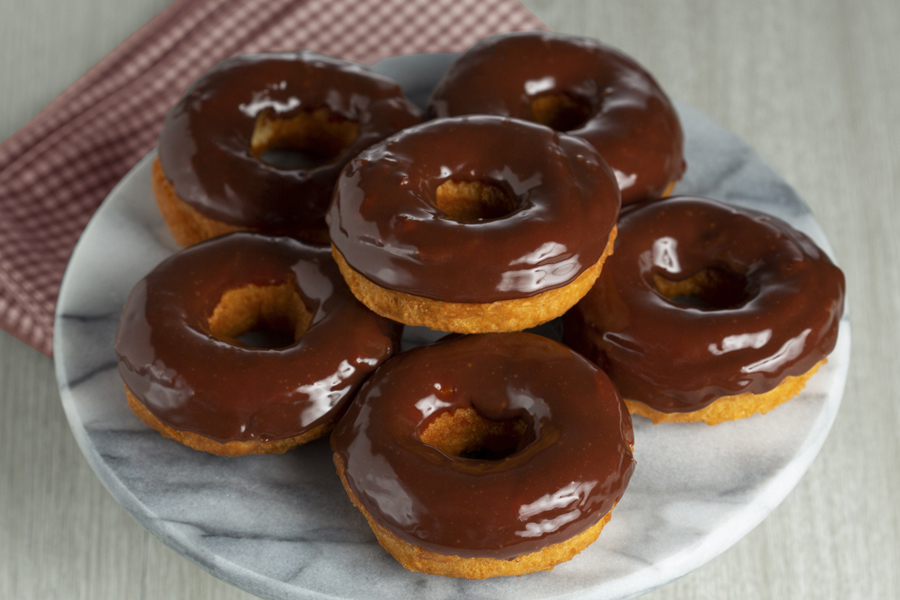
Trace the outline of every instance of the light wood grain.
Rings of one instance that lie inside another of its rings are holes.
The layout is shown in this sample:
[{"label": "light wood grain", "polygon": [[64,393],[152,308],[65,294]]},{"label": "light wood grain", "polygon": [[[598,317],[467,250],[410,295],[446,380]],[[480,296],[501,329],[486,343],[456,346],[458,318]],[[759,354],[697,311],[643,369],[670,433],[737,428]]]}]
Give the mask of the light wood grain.
[{"label": "light wood grain", "polygon": [[[893,0],[812,0],[743,2],[622,0],[568,1],[526,0],[525,4],[554,30],[593,36],[620,47],[643,63],[672,95],[704,111],[746,140],[796,188],[816,213],[847,275],[853,330],[851,372],[841,411],[825,447],[797,488],[765,522],[725,554],[685,577],[646,596],[655,600],[804,598],[893,600],[900,597],[900,457],[897,358],[900,354],[900,283],[897,198],[900,193],[900,4]],[[0,599],[246,599],[248,595],[209,576],[162,545],[133,522],[102,487],[85,462],[70,434],[56,392],[51,361],[5,334],[0,334]],[[44,0],[0,3],[0,140],[11,134],[78,76],[166,3],[161,0],[121,3],[110,0]]]}]

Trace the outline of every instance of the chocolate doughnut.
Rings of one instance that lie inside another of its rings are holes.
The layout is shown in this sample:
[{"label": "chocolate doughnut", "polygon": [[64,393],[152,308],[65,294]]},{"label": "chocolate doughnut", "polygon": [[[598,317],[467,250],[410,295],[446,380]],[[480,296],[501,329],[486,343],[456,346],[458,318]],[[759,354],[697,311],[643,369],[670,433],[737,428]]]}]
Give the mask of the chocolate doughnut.
[{"label": "chocolate doughnut", "polygon": [[[420,111],[404,97],[398,83],[356,64],[306,51],[295,53],[242,55],[224,60],[193,84],[167,116],[159,140],[153,183],[157,202],[177,242],[184,246],[230,231],[244,229],[294,237],[312,243],[327,244],[327,230],[324,217],[340,169],[360,151],[402,129],[420,122]],[[308,164],[289,168],[264,161],[261,155],[272,149],[304,150]]]},{"label": "chocolate doughnut", "polygon": [[705,199],[680,197],[648,205],[621,216],[615,254],[592,289],[566,317],[564,341],[603,368],[618,387],[631,411],[656,421],[704,421],[711,424],[764,413],[799,393],[809,378],[835,346],[839,321],[843,313],[844,275],[810,239],[775,217]]},{"label": "chocolate doughnut", "polygon": [[[222,236],[176,253],[160,264],[134,287],[124,308],[115,339],[118,364],[131,407],[150,427],[193,448],[223,455],[281,452],[329,432],[364,379],[397,349],[398,327],[361,306],[347,289],[326,248],[313,248],[294,240],[241,232]],[[284,348],[251,348],[236,338],[259,325],[288,334]]]},{"label": "chocolate doughnut", "polygon": [[620,203],[615,177],[595,149],[583,140],[532,123],[492,116],[475,116],[432,121],[410,128],[361,153],[341,172],[328,218],[335,257],[353,293],[375,312],[402,323],[451,332],[516,331],[532,327],[561,315],[590,288],[612,246]]},{"label": "chocolate doughnut", "polygon": [[429,111],[438,117],[478,114],[500,115],[538,122],[587,140],[597,149],[616,174],[624,204],[668,195],[685,170],[682,128],[672,103],[650,74],[632,59],[619,51],[591,39],[574,37],[543,31],[533,31],[498,35],[481,40],[464,53],[451,67],[431,96]]},{"label": "chocolate doughnut", "polygon": [[632,422],[614,386],[603,372],[560,343],[525,332],[468,336],[407,352],[387,362],[369,379],[331,436],[337,470],[350,498],[368,520],[382,546],[409,570],[474,579],[546,570],[571,558],[595,540],[626,488],[634,467]]}]

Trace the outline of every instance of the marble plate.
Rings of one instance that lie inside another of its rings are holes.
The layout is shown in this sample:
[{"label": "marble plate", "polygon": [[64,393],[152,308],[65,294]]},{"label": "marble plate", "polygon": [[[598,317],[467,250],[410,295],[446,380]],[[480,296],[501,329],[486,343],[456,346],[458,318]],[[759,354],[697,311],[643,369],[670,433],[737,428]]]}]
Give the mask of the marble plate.
[{"label": "marble plate", "polygon": [[[54,341],[58,382],[64,408],[81,450],[109,491],[142,525],[182,555],[221,579],[262,597],[276,599],[410,599],[525,600],[542,598],[617,599],[634,597],[680,577],[726,550],[766,517],[794,487],[821,448],[839,408],[849,364],[850,326],[844,315],[837,348],[800,397],[766,415],[713,427],[697,424],[655,426],[636,418],[636,470],[633,480],[598,542],[552,572],[477,582],[457,580],[407,572],[380,548],[363,518],[348,501],[335,474],[327,442],[320,441],[282,455],[227,459],[189,450],[146,428],[127,407],[112,348],[119,312],[131,287],[176,247],[156,209],[150,186],[151,155],[142,160],[111,193],[85,230],[71,258],[59,296]],[[830,247],[813,215],[795,192],[742,141],[691,107],[678,104],[686,132],[687,173],[676,192],[707,196],[771,213],[802,229],[831,254]],[[413,100],[422,104],[453,55],[424,55],[391,58],[375,67],[399,80]]]}]

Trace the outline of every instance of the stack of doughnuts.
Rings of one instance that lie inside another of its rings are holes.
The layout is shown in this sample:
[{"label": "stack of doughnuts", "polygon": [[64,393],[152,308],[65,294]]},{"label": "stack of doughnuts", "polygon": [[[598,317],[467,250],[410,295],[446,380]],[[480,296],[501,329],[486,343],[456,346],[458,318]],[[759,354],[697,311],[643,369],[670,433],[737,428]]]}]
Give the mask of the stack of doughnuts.
[{"label": "stack of doughnuts", "polygon": [[[430,97],[425,120],[394,82],[357,65],[311,53],[241,56],[226,60],[195,83],[166,119],[152,173],[158,207],[177,242],[188,247],[166,260],[133,288],[120,321],[115,345],[128,404],[147,425],[190,448],[227,456],[282,452],[330,433],[337,476],[383,546],[408,570],[474,579],[547,570],[579,553],[596,539],[622,497],[634,469],[632,413],[654,420],[717,423],[768,411],[797,394],[834,346],[843,305],[843,275],[809,239],[774,218],[703,199],[669,197],[685,169],[681,124],[671,102],[651,76],[628,56],[592,40],[538,31],[488,37],[460,56]],[[448,334],[438,342],[398,354],[402,326],[423,326]],[[523,331],[563,316],[563,343]],[[259,328],[279,335],[279,342],[251,343],[246,334]]]}]

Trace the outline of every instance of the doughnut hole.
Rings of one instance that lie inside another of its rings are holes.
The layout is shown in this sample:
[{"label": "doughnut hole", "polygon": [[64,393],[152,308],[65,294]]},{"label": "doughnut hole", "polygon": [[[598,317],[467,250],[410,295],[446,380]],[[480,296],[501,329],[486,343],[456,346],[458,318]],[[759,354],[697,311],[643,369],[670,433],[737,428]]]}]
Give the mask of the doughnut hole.
[{"label": "doughnut hole", "polygon": [[460,222],[470,222],[504,217],[513,212],[518,206],[518,200],[513,196],[498,186],[480,181],[463,181],[447,180],[436,189],[435,205],[451,219]]},{"label": "doughnut hole", "polygon": [[521,417],[508,420],[498,421],[489,420],[480,414],[473,408],[461,408],[454,411],[445,413],[432,421],[419,435],[422,442],[435,448],[447,455],[479,460],[499,460],[521,450],[532,441],[527,420]]},{"label": "doughnut hole", "polygon": [[723,310],[737,308],[743,305],[756,294],[746,276],[729,268],[716,266],[702,270],[688,278],[680,280],[670,280],[658,274],[653,275],[657,291],[663,296],[674,303],[682,306],[710,310]]},{"label": "doughnut hole", "polygon": [[319,109],[303,111],[292,117],[280,118],[271,110],[264,110],[258,114],[251,140],[251,155],[273,166],[284,168],[309,168],[332,161],[357,138],[359,126],[356,122],[337,116],[325,107]]},{"label": "doughnut hole", "polygon": [[557,131],[570,131],[581,127],[590,117],[592,113],[590,102],[584,98],[564,93],[543,94],[533,99],[531,103],[532,114],[535,122],[549,127]]},{"label": "doughnut hole", "polygon": [[249,285],[227,291],[222,297],[208,320],[209,332],[216,338],[236,346],[265,349],[271,349],[289,346],[300,339],[306,331],[312,319],[312,314],[306,307],[292,283],[288,282],[280,285],[263,286]]}]

